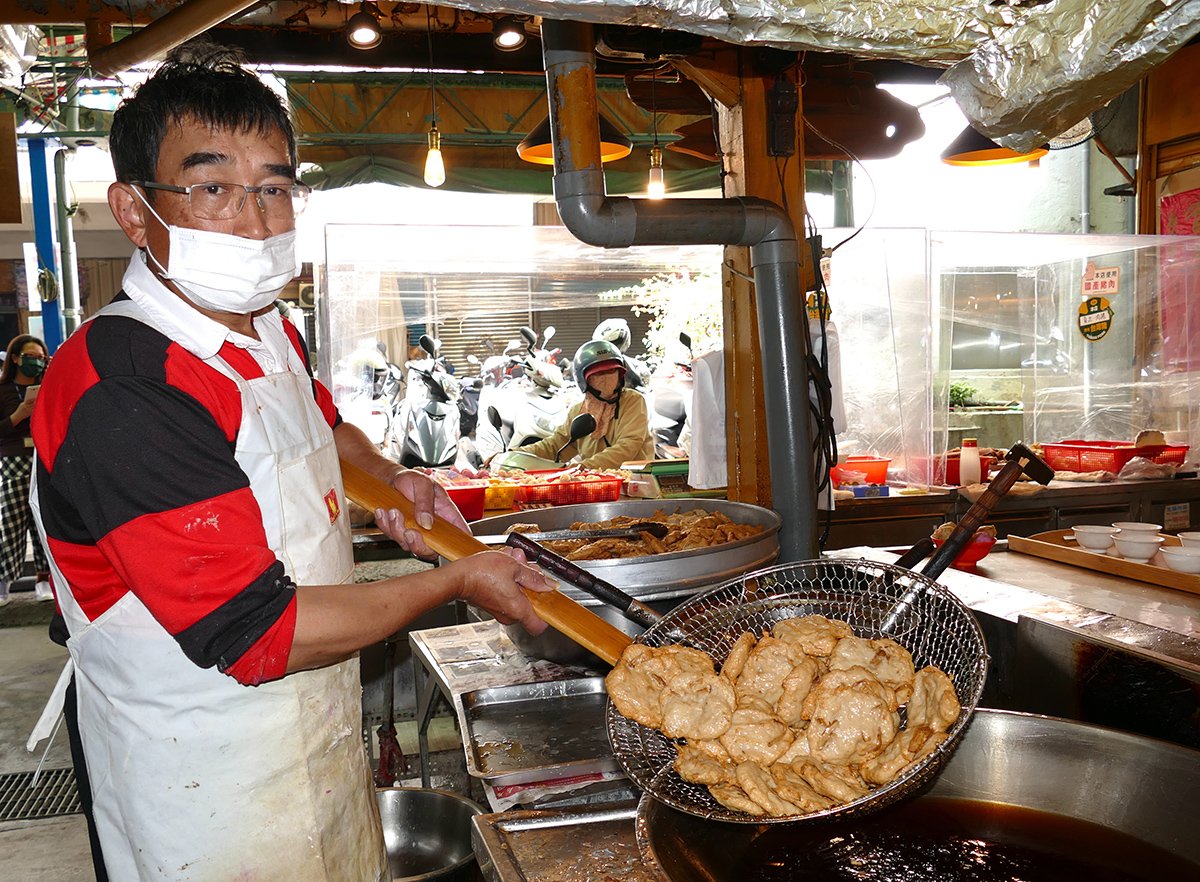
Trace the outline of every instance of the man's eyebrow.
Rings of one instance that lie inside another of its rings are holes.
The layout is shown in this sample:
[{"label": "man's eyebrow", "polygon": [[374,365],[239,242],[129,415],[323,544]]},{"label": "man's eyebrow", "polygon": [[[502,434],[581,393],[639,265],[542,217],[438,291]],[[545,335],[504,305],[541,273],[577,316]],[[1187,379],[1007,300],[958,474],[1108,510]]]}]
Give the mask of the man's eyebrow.
[{"label": "man's eyebrow", "polygon": [[287,164],[269,164],[264,167],[270,174],[285,177],[291,180],[295,180],[297,176],[295,167]]},{"label": "man's eyebrow", "polygon": [[223,153],[215,152],[197,152],[189,154],[185,157],[182,163],[182,169],[184,171],[200,166],[225,164],[231,161],[229,156]]}]

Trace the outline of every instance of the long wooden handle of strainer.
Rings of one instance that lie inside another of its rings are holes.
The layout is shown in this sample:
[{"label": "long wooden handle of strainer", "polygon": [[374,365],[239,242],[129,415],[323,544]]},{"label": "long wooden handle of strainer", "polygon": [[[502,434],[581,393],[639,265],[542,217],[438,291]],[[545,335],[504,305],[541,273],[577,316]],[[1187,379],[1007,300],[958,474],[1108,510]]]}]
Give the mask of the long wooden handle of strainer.
[{"label": "long wooden handle of strainer", "polygon": [[[413,504],[395,489],[342,458],[341,467],[346,497],[370,511],[378,509],[399,509],[424,539],[429,548],[452,562],[475,553],[494,550],[446,520],[436,517],[433,527],[427,530],[415,524]],[[632,642],[629,636],[559,591],[539,592],[526,590],[526,595],[537,614],[550,625],[608,663],[615,665],[624,649]]]}]

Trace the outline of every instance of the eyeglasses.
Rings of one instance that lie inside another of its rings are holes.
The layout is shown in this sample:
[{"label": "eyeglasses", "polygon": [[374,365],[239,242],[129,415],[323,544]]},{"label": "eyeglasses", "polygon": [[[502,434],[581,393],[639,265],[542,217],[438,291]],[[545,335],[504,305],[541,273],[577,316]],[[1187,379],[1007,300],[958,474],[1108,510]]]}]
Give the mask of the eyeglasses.
[{"label": "eyeglasses", "polygon": [[231,219],[237,217],[244,208],[248,194],[254,194],[259,207],[267,217],[277,219],[289,219],[299,216],[304,210],[311,190],[309,186],[300,183],[251,186],[218,182],[205,182],[184,187],[148,181],[131,181],[134,186],[188,195],[191,213],[197,218],[211,220]]}]

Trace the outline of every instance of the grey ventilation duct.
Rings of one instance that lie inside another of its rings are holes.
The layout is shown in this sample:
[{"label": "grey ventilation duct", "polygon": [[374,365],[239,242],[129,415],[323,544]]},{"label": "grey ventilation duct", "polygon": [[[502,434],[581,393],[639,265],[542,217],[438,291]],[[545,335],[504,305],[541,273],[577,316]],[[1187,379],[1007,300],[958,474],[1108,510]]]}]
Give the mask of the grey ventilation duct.
[{"label": "grey ventilation duct", "polygon": [[764,371],[771,377],[764,385],[768,448],[774,506],[782,516],[781,561],[816,557],[816,513],[807,372],[808,333],[799,281],[798,241],[788,215],[778,205],[756,198],[651,200],[606,196],[600,156],[593,28],[588,23],[544,21],[542,31],[554,155],[554,194],[563,224],[578,238],[592,245],[609,248],[648,245],[722,244],[750,246],[756,291],[759,334]]}]

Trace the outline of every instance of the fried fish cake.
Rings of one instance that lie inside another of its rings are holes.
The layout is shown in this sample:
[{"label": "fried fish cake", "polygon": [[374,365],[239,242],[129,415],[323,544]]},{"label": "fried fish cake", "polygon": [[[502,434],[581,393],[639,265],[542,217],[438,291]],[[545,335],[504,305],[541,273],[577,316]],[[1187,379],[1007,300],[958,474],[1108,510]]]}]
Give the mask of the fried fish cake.
[{"label": "fried fish cake", "polygon": [[660,702],[662,692],[672,680],[686,672],[715,674],[712,659],[703,652],[682,646],[651,647],[632,642],[623,652],[617,664],[605,679],[606,689],[617,710],[625,716],[651,728],[660,728],[663,720]]},{"label": "fried fish cake", "polygon": [[798,644],[807,656],[828,657],[840,639],[854,635],[848,623],[838,620],[832,620],[820,615],[809,615],[779,621],[772,627],[772,636],[784,641]]},{"label": "fried fish cake", "polygon": [[672,738],[703,739],[714,739],[724,734],[730,726],[736,700],[733,686],[724,678],[714,673],[694,671],[685,671],[671,679],[661,693],[660,700],[663,733]]}]

